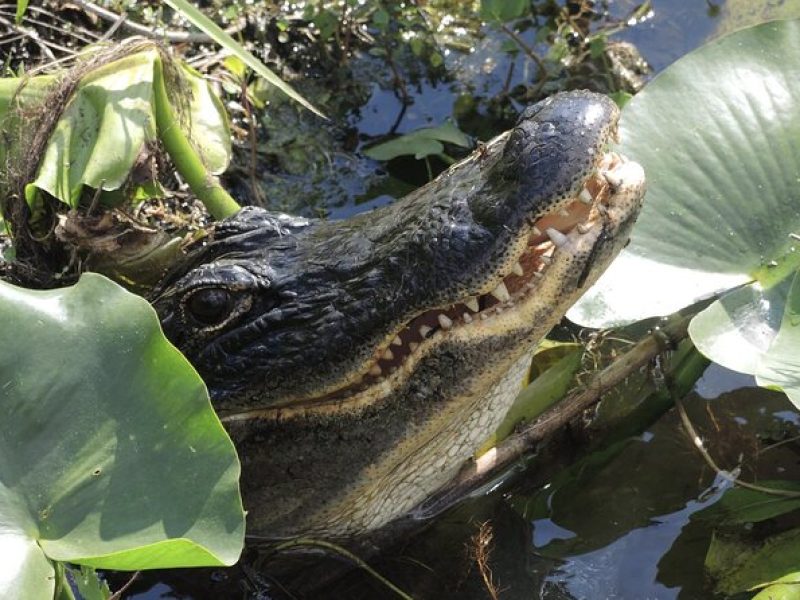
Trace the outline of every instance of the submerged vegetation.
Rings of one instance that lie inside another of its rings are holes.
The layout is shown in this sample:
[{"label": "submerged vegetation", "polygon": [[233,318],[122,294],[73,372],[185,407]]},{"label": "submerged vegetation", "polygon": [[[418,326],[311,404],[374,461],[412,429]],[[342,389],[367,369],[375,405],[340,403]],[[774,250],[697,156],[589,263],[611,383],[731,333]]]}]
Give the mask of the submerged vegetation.
[{"label": "submerged vegetation", "polygon": [[[568,317],[586,327],[629,327],[588,335],[562,326],[533,358],[532,382],[484,450],[512,459],[553,433],[539,417],[559,411],[583,442],[583,452],[569,468],[512,497],[511,510],[528,524],[566,510],[561,524],[577,535],[550,539],[541,553],[555,561],[597,549],[580,514],[594,473],[606,472],[641,433],[677,401],[672,428],[684,427],[711,467],[710,501],[689,518],[685,534],[703,527],[704,545],[696,569],[719,595],[747,594],[754,598],[795,597],[800,570],[799,485],[776,469],[763,482],[748,458],[776,445],[797,450],[800,371],[800,197],[799,21],[767,23],[710,43],[674,64],[645,86],[650,69],[635,47],[614,35],[653,16],[649,1],[616,14],[604,2],[539,0],[407,3],[325,0],[278,4],[214,3],[200,11],[186,2],[117,2],[17,5],[18,42],[6,42],[5,78],[0,83],[2,213],[11,238],[2,274],[14,284],[59,290],[33,291],[2,283],[0,311],[5,312],[0,469],[0,555],[24,557],[0,563],[0,597],[72,597],[71,584],[87,597],[108,598],[91,567],[125,570],[233,564],[241,551],[244,532],[235,450],[214,415],[201,379],[162,335],[147,304],[91,271],[104,273],[129,289],[145,294],[188,242],[203,238],[208,223],[251,203],[308,215],[338,218],[381,205],[427,181],[515,119],[521,107],[562,89],[589,88],[610,94],[623,108],[620,150],[644,165],[649,181],[648,204],[627,251]],[[759,432],[753,449],[734,441],[729,464],[714,460],[704,442],[720,424],[683,400],[708,364],[701,355],[789,396],[792,415],[781,432]],[[469,553],[488,592],[503,598],[503,584],[492,579],[490,548],[500,534],[483,523]],[[659,348],[657,333],[630,351],[620,338],[641,337],[653,320],[674,313],[664,327],[676,348]],[[719,30],[737,30],[751,13],[731,0]],[[102,39],[107,28],[156,37],[111,44]],[[188,41],[186,25],[207,15],[228,32],[203,23]],[[627,360],[618,388],[609,391],[610,371]],[[581,418],[602,393],[607,394],[588,423]],[[262,49],[271,71],[245,52]],[[49,22],[49,37],[29,34]],[[675,575],[665,553],[664,578]],[[475,484],[466,470],[457,484]]]}]

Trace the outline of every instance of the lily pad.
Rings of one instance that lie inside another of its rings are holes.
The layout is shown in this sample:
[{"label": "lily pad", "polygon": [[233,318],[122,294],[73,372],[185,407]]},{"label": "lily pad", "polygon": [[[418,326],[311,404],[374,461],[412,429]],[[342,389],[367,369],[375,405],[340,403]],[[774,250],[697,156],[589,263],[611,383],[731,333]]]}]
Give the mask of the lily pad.
[{"label": "lily pad", "polygon": [[4,323],[0,348],[0,551],[0,598],[17,599],[53,597],[55,575],[52,560],[125,570],[183,566],[230,565],[237,560],[243,544],[244,518],[238,484],[240,468],[233,446],[212,409],[203,382],[182,355],[164,338],[150,305],[101,276],[86,273],[76,286],[59,290],[31,291],[0,282],[0,317]]},{"label": "lily pad", "polygon": [[567,316],[586,326],[605,327],[672,312],[718,293],[724,295],[693,321],[690,332],[699,349],[715,361],[735,369],[756,374],[762,383],[784,388],[797,403],[798,365],[785,357],[800,354],[796,319],[786,315],[786,299],[800,260],[800,76],[800,21],[772,22],[741,31],[707,45],[673,64],[625,106],[620,124],[621,152],[642,164],[648,177],[649,192],[630,244],[595,285]]}]

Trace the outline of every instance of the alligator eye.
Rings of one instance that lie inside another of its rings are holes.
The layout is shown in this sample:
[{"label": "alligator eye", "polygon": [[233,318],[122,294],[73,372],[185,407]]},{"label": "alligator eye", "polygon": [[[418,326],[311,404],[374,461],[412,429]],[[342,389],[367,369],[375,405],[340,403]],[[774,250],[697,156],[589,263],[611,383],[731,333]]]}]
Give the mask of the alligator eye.
[{"label": "alligator eye", "polygon": [[233,307],[233,299],[231,294],[227,290],[216,288],[205,288],[197,291],[188,298],[185,305],[187,310],[194,320],[203,325],[209,326],[218,324],[224,321],[229,315]]}]

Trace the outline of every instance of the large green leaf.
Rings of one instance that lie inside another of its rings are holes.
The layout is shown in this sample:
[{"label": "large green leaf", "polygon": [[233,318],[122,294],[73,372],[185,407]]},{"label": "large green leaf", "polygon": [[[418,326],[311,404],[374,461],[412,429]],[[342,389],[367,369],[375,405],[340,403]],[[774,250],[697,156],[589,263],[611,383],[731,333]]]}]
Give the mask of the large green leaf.
[{"label": "large green leaf", "polygon": [[716,293],[724,294],[693,321],[689,333],[700,350],[715,361],[735,370],[756,374],[760,383],[783,389],[800,406],[800,360],[800,333],[796,310],[785,304],[800,262],[800,92],[800,21],[769,23],[735,33],[698,50],[675,63],[625,107],[621,122],[622,152],[644,165],[650,187],[644,209],[634,230],[631,244],[568,316],[583,325],[606,326],[672,312]]},{"label": "large green leaf", "polygon": [[783,261],[780,271],[785,276],[800,264],[800,252],[793,251],[798,242],[789,236],[800,231],[800,84],[800,22],[791,21],[770,23],[742,31],[712,43],[678,60],[625,106],[620,125],[621,151],[643,165],[648,178],[648,193],[643,211],[633,233],[631,244],[569,316],[585,325],[601,326],[670,313],[706,296],[757,279],[772,282],[770,263]]},{"label": "large green leaf", "polygon": [[[159,64],[162,59],[156,46],[149,45],[136,52],[92,70],[82,79],[50,135],[35,180],[27,186],[26,195],[29,202],[34,202],[40,189],[75,208],[79,202],[84,186],[106,190],[118,190],[130,182],[135,165],[152,153],[150,146],[156,139],[156,125],[155,102],[163,100],[156,97],[154,77],[160,76]],[[173,84],[178,88],[182,100],[180,120],[202,162],[204,176],[220,174],[227,168],[231,153],[230,131],[224,109],[203,78],[192,70],[176,66],[171,75],[182,77],[183,81]]]},{"label": "large green leaf", "polygon": [[231,564],[237,560],[243,543],[244,519],[238,488],[239,465],[234,448],[210,406],[204,383],[183,357],[163,336],[154,313],[146,302],[98,275],[87,274],[72,288],[48,291],[28,291],[0,282],[0,317],[3,323],[0,351],[0,551],[0,597],[11,599],[45,598],[53,594],[53,569],[50,559],[118,569]]}]

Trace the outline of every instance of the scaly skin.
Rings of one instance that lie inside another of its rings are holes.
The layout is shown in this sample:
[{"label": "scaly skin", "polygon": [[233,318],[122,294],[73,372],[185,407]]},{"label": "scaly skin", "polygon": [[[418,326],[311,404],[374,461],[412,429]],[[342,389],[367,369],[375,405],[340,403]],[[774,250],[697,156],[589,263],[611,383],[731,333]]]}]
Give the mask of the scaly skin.
[{"label": "scaly skin", "polygon": [[639,166],[604,150],[616,131],[617,109],[606,97],[582,91],[556,95],[526,110],[513,131],[503,134],[426,186],[390,206],[340,222],[315,222],[249,207],[217,227],[210,242],[192,251],[156,292],[153,299],[167,335],[183,350],[208,383],[214,404],[238,446],[243,465],[243,484],[249,533],[274,537],[303,535],[350,536],[368,532],[405,513],[448,482],[500,422],[519,389],[530,351],[624,245],[644,195],[644,177]]}]

